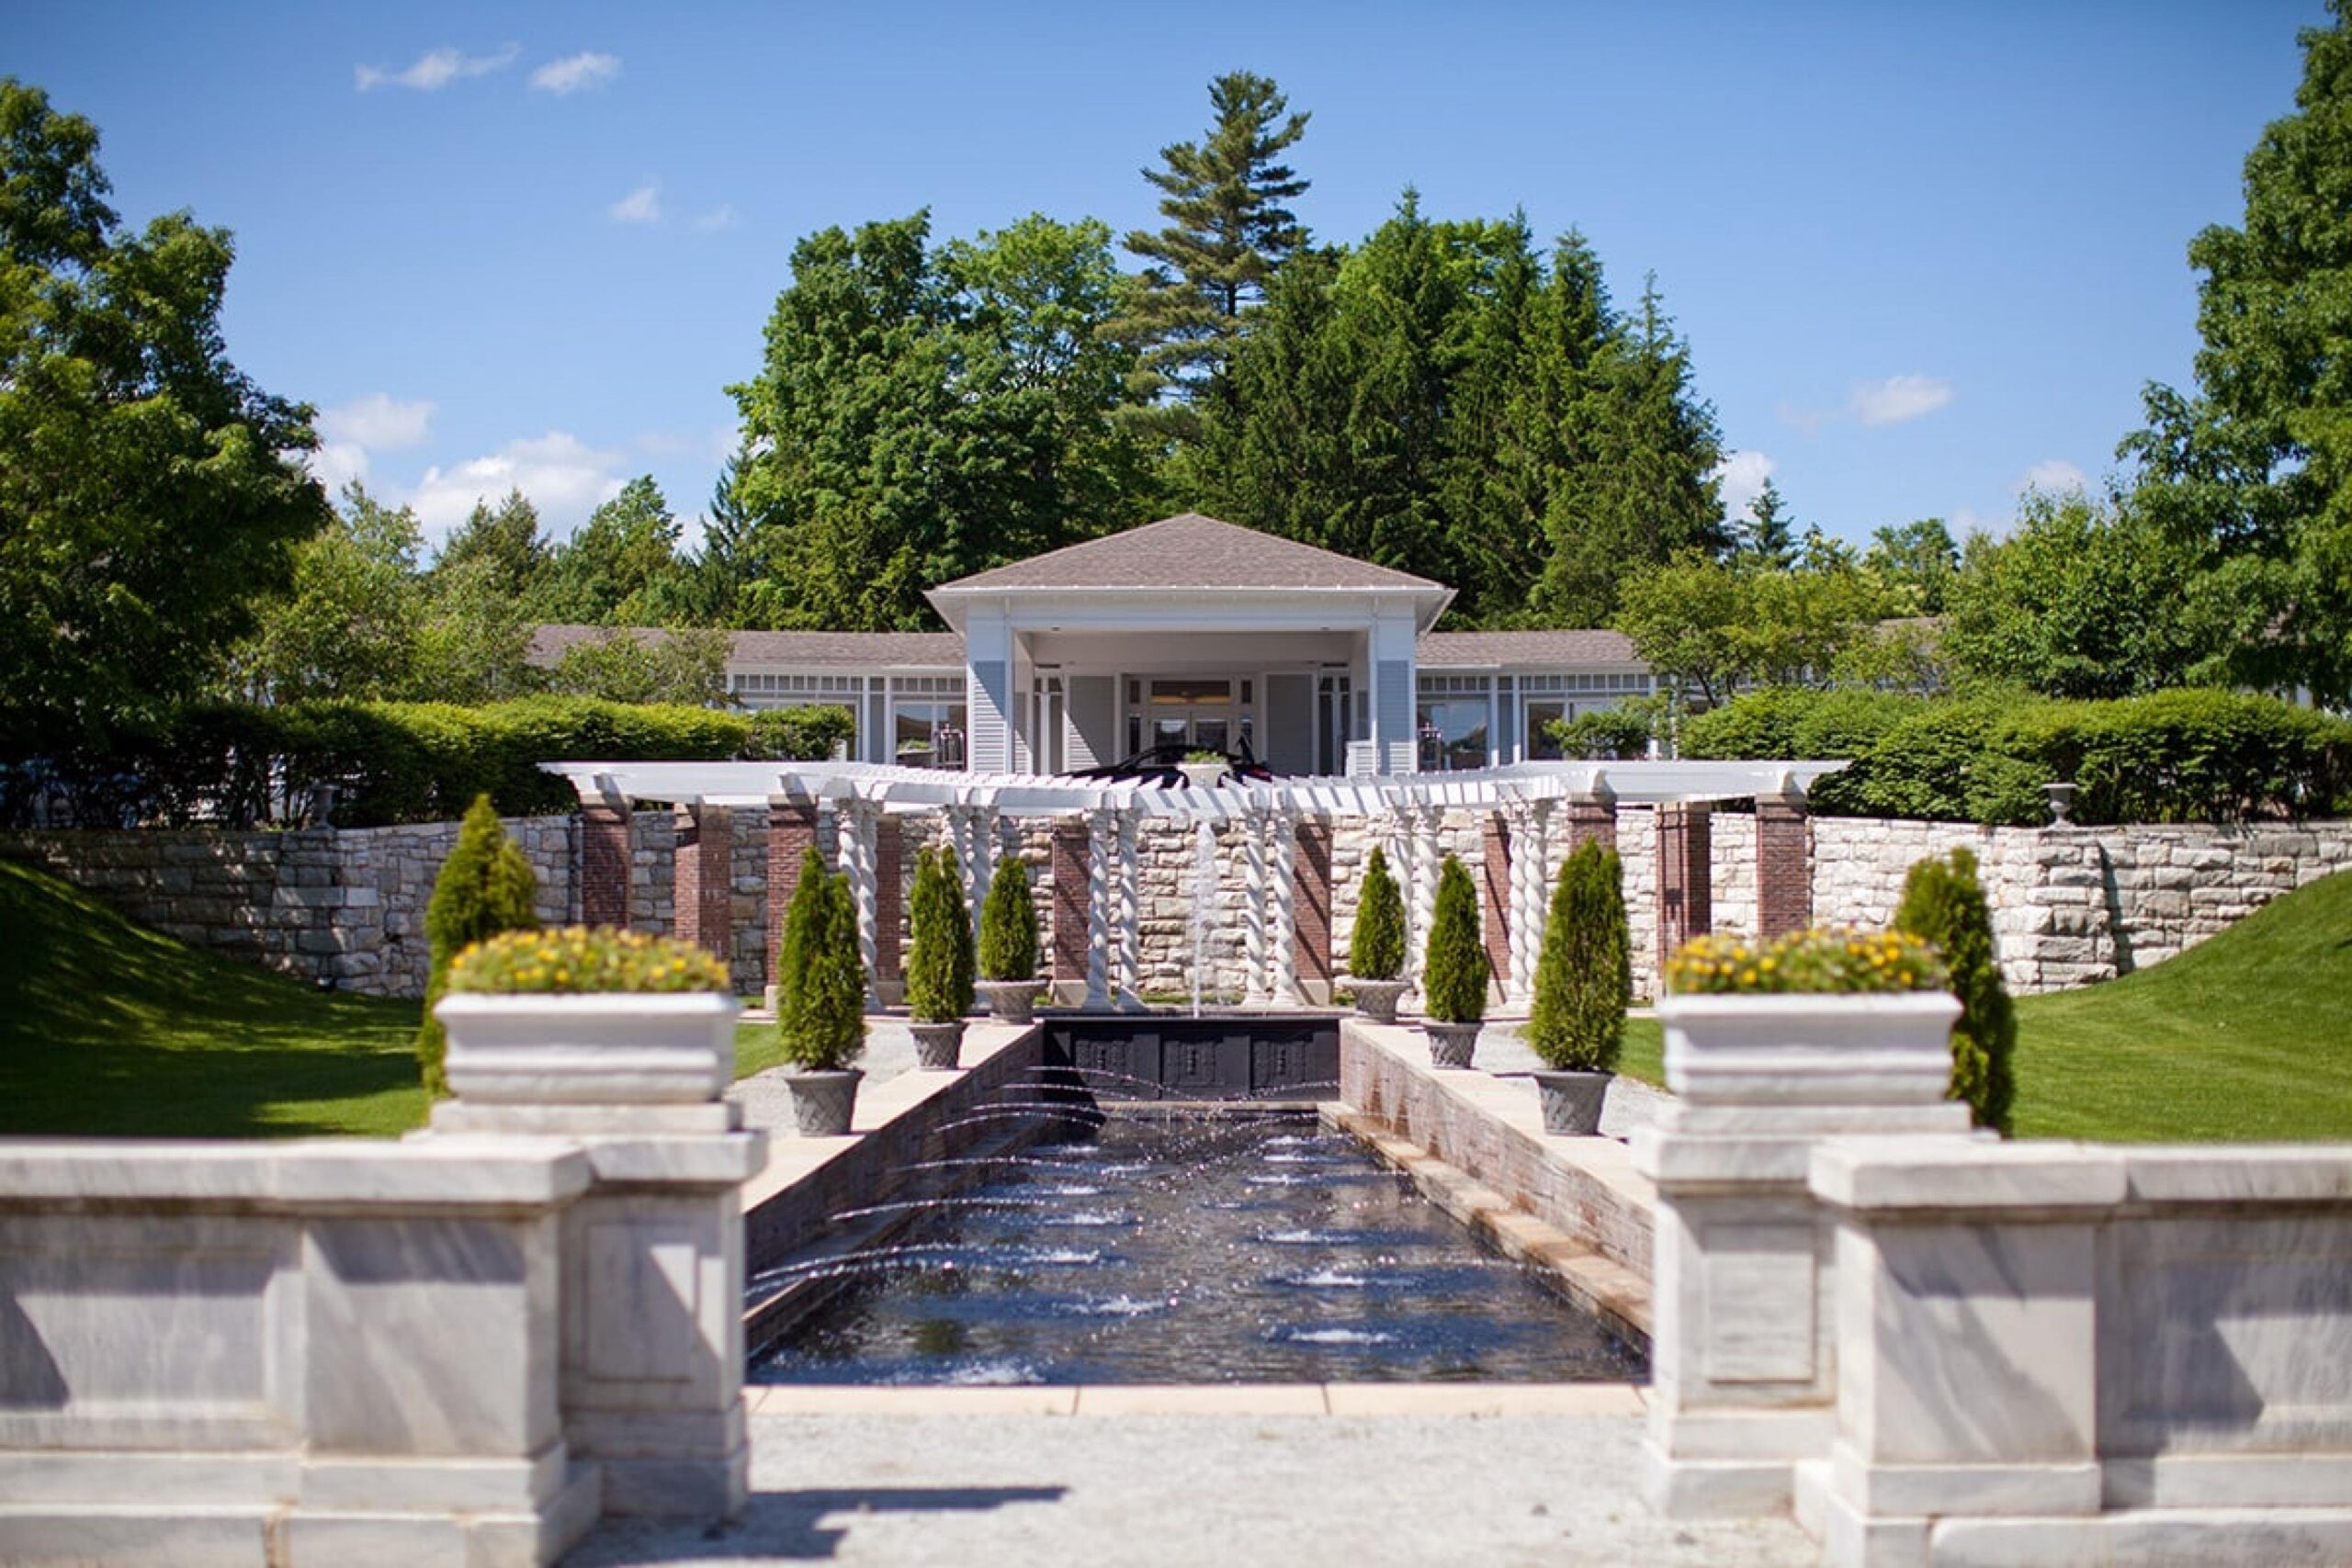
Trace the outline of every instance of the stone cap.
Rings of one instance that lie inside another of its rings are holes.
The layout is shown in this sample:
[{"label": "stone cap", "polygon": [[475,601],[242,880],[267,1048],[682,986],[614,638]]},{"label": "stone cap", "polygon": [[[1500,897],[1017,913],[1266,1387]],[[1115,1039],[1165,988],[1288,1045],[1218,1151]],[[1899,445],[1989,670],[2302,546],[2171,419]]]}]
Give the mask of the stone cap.
[{"label": "stone cap", "polygon": [[588,1189],[592,1173],[587,1154],[568,1139],[514,1137],[469,1139],[462,1146],[345,1140],[262,1145],[224,1141],[0,1140],[0,1205],[175,1201],[199,1207],[296,1210],[322,1206],[413,1208],[420,1205],[472,1208],[542,1207],[564,1202]]}]

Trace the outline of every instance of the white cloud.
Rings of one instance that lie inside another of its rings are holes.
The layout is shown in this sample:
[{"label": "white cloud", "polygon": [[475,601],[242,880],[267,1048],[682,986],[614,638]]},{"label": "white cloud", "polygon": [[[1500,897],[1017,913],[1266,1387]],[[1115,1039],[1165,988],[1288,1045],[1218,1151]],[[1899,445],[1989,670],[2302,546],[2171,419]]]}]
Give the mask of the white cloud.
[{"label": "white cloud", "polygon": [[320,412],[316,422],[322,440],[329,445],[344,445],[377,451],[403,450],[422,444],[427,437],[435,405],[428,400],[398,400],[381,392]]},{"label": "white cloud", "polygon": [[1919,374],[1900,374],[1877,381],[1859,383],[1854,387],[1849,407],[1861,424],[1872,426],[1898,423],[1930,413],[1950,404],[1954,395],[1950,381]]},{"label": "white cloud", "polygon": [[731,203],[722,203],[716,208],[696,216],[693,221],[694,229],[704,231],[714,231],[733,229],[738,225],[739,216]]},{"label": "white cloud", "polygon": [[331,497],[337,496],[347,483],[366,480],[368,473],[368,455],[364,447],[352,444],[325,441],[316,449],[299,456],[311,475],[320,482]]},{"label": "white cloud", "polygon": [[621,62],[616,55],[586,51],[548,62],[535,70],[528,79],[532,89],[561,95],[601,86],[618,76]]},{"label": "white cloud", "polygon": [[2051,458],[2033,465],[2022,477],[2014,488],[2019,494],[2030,490],[2052,494],[2084,491],[2087,489],[2087,477],[2080,468],[2064,459]]},{"label": "white cloud", "polygon": [[519,46],[511,43],[493,54],[469,57],[455,48],[446,47],[428,51],[404,69],[395,71],[373,65],[358,65],[355,71],[356,88],[362,93],[385,85],[426,92],[435,91],[459,78],[473,77],[502,70],[514,63],[519,53]]},{"label": "white cloud", "polygon": [[662,217],[658,182],[650,180],[620,200],[610,205],[607,209],[609,217],[615,221],[633,223],[658,223]]},{"label": "white cloud", "polygon": [[1750,450],[1730,453],[1711,470],[1711,476],[1720,481],[1720,491],[1725,517],[1742,517],[1776,468],[1774,461],[1763,452]]},{"label": "white cloud", "polygon": [[1781,422],[1807,435],[1816,434],[1823,424],[1837,417],[1835,411],[1800,406],[1784,400],[1776,404],[1775,414]]},{"label": "white cloud", "polygon": [[551,534],[567,535],[597,505],[620,492],[622,453],[589,446],[566,432],[551,431],[542,437],[514,440],[493,454],[467,460],[448,468],[430,467],[413,491],[403,499],[415,512],[426,538],[437,541],[464,521],[478,502],[496,504],[511,490],[519,489],[532,502]]}]

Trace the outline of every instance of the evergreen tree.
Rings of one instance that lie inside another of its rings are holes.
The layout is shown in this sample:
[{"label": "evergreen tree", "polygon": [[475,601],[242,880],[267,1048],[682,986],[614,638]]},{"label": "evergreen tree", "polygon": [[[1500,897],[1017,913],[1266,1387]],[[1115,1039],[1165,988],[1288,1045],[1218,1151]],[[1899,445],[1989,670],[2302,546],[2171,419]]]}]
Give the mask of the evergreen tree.
[{"label": "evergreen tree", "polygon": [[1555,886],[1533,985],[1533,998],[1526,1032],[1526,1041],[1549,1067],[1559,1070],[1613,1071],[1619,1055],[1631,987],[1629,929],[1623,897],[1621,863],[1615,852],[1589,840],[1564,862]]},{"label": "evergreen tree", "polygon": [[548,559],[548,549],[536,509],[519,489],[514,489],[495,509],[478,501],[466,521],[445,543],[434,565],[436,575],[479,561],[483,563],[492,590],[519,603],[534,595]]},{"label": "evergreen tree", "polygon": [[1792,520],[1776,485],[1768,477],[1749,505],[1747,520],[1737,528],[1736,558],[1740,565],[1770,570],[1785,569],[1793,564],[1796,553]]},{"label": "evergreen tree", "polygon": [[910,903],[910,945],[905,979],[905,1000],[910,1016],[918,1021],[944,1022],[964,1016],[956,992],[955,924],[961,912],[961,897],[937,850],[926,846],[919,853]]},{"label": "evergreen tree", "polygon": [[862,1052],[866,1026],[864,1015],[865,979],[857,936],[855,906],[845,875],[829,873],[820,853],[812,846],[804,855],[799,879],[788,906],[778,963],[778,1033],[785,1058],[806,1070],[831,1071],[844,1069]]},{"label": "evergreen tree", "polygon": [[1464,1023],[1478,1021],[1484,1018],[1488,985],[1487,962],[1482,940],[1476,886],[1458,857],[1448,853],[1442,866],[1423,963],[1422,989],[1426,1014],[1436,1021]]},{"label": "evergreen tree", "polygon": [[1147,390],[1172,389],[1189,400],[1221,373],[1246,311],[1262,298],[1269,280],[1287,257],[1306,246],[1307,233],[1285,204],[1305,193],[1310,183],[1276,160],[1304,135],[1309,115],[1287,113],[1287,100],[1272,80],[1245,72],[1220,74],[1208,87],[1216,121],[1204,141],[1171,143],[1161,150],[1162,167],[1142,172],[1161,195],[1159,211],[1170,222],[1159,231],[1133,231],[1124,240],[1125,248],[1152,264],[1130,289],[1124,333],[1146,344]]},{"label": "evergreen tree", "polygon": [[536,929],[538,923],[534,906],[536,877],[522,852],[508,839],[487,794],[477,795],[463,819],[455,844],[437,874],[425,916],[429,966],[424,1019],[414,1044],[428,1095],[436,1099],[448,1093],[445,1069],[446,1034],[433,1009],[446,993],[450,962],[467,946],[503,931]]},{"label": "evergreen tree", "polygon": [[1962,1010],[1951,1035],[1953,1067],[1951,1097],[1969,1103],[1975,1124],[2008,1134],[2014,1093],[2015,1016],[1996,960],[1989,908],[1977,874],[1977,863],[1972,850],[1955,846],[1948,860],[1932,856],[1911,866],[1894,927],[1934,944],[1943,956]]},{"label": "evergreen tree", "polygon": [[1394,979],[1401,977],[1406,958],[1404,908],[1400,890],[1389,871],[1383,849],[1375,844],[1370,852],[1361,890],[1349,949],[1348,972],[1355,977],[1366,979]]},{"label": "evergreen tree", "polygon": [[2352,338],[2352,203],[2346,200],[2346,171],[2352,168],[2352,33],[2346,30],[2345,0],[2329,0],[2332,25],[2301,33],[2305,65],[2294,112],[2270,124],[2245,162],[2245,224],[2207,227],[2188,246],[2189,263],[2205,275],[2199,286],[2195,396],[2151,384],[2143,398],[2148,424],[2120,446],[2142,468],[2136,505],[2186,545],[2212,557],[2211,581],[2199,591],[2214,608],[2234,618],[2226,645],[2234,682],[2275,690],[2303,685],[2324,703],[2352,699],[2352,358],[2342,346]]},{"label": "evergreen tree", "polygon": [[534,606],[546,620],[560,623],[640,627],[662,623],[683,597],[672,580],[681,573],[675,549],[681,529],[651,476],[632,479],[615,498],[596,507],[581,529],[549,554],[533,595]]},{"label": "evergreen tree", "polygon": [[990,980],[1029,980],[1036,975],[1039,962],[1038,929],[1026,863],[1017,856],[1007,859],[998,869],[982,906],[977,955],[981,975]]}]

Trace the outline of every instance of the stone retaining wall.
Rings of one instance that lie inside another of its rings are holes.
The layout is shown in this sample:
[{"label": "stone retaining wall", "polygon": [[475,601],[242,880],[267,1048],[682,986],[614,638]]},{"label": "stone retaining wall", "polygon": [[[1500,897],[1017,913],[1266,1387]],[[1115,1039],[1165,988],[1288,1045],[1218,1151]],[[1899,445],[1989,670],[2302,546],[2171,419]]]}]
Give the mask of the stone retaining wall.
[{"label": "stone retaining wall", "polygon": [[[2195,945],[2281,893],[2352,864],[2352,821],[2235,827],[2160,825],[2089,829],[2015,829],[1895,820],[1815,818],[1808,823],[1813,919],[1876,926],[1890,919],[1910,864],[1963,843],[1976,851],[1995,915],[1996,947],[2008,985],[2021,995],[2066,987],[2126,974]],[[0,845],[90,889],[136,919],[196,945],[322,983],[372,994],[421,996],[426,971],[424,911],[455,823],[361,829],[229,833],[200,830],[17,833]],[[1139,831],[1141,989],[1165,998],[1189,995],[1195,971],[1190,930],[1198,846],[1191,824],[1147,821]],[[760,811],[734,812],[731,968],[739,992],[755,996],[766,979],[766,828]],[[1199,975],[1204,993],[1238,998],[1245,988],[1247,873],[1237,829],[1215,832],[1216,874]],[[1617,811],[1637,993],[1654,995],[1657,964],[1657,812],[1644,805]],[[630,818],[630,924],[649,931],[672,929],[675,830],[668,809],[645,807]],[[1752,932],[1758,925],[1755,818],[1719,810],[1712,821],[1714,930]],[[548,816],[507,822],[540,878],[540,917],[552,922],[579,917],[577,818]],[[1342,969],[1369,849],[1388,838],[1385,821],[1340,820],[1332,836],[1334,955]],[[1044,951],[1050,953],[1054,880],[1045,820],[1001,824],[999,852],[1028,861]],[[1442,843],[1475,869],[1483,863],[1482,818],[1459,811],[1444,818]],[[917,847],[945,836],[910,822],[900,874],[910,886]],[[1546,885],[1567,850],[1566,822],[1554,818]],[[820,833],[831,843],[830,812]]]}]

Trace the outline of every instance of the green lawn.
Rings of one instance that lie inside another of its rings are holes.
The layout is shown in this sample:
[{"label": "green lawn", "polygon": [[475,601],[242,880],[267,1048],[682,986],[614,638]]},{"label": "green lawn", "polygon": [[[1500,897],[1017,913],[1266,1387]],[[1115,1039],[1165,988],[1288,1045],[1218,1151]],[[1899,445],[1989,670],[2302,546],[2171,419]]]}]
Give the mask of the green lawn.
[{"label": "green lawn", "polygon": [[2136,1141],[2352,1140],[2352,872],[2310,885],[2179,956],[2109,984],[2019,1000],[2018,1088],[2013,1128],[2019,1136]]}]

